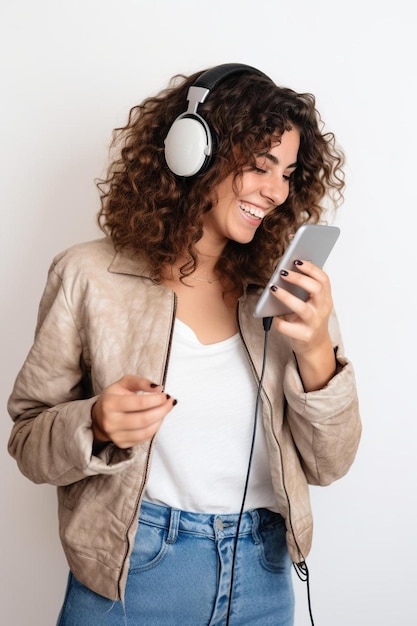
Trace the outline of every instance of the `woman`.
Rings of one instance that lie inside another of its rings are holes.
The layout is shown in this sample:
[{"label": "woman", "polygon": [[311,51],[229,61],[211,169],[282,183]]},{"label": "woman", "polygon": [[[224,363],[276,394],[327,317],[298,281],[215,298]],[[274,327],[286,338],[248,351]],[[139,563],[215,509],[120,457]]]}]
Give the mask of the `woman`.
[{"label": "woman", "polygon": [[180,624],[199,625],[239,624],[288,626],[293,623],[294,604],[290,562],[303,568],[311,545],[312,525],[307,483],[325,485],[345,475],[354,459],[361,431],[353,367],[344,355],[332,301],[330,282],[326,273],[305,259],[283,278],[304,288],[310,295],[306,303],[280,288],[272,293],[294,313],[273,320],[266,351],[263,323],[252,315],[256,301],[295,230],[303,223],[321,221],[325,197],[337,206],[343,195],[342,153],[336,148],[334,134],[323,132],[313,96],[279,87],[257,69],[228,63],[172,82],[169,88],[132,109],[126,126],[114,132],[116,154],[100,187],[102,203],[99,220],[107,237],[71,248],[54,259],[41,305],[34,344],[17,378],[8,406],[14,425],[8,448],[24,474],[37,483],[47,482],[58,486],[60,536],[70,568],[68,587],[58,625]]}]

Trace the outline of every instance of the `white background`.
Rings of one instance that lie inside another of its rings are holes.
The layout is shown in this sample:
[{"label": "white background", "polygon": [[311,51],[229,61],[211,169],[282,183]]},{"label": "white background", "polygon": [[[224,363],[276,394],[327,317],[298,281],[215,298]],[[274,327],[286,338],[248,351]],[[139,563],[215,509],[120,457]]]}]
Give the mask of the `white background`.
[{"label": "white background", "polygon": [[[244,62],[258,67],[280,84],[313,93],[328,129],[334,130],[348,157],[346,202],[336,218],[343,232],[327,264],[348,353],[356,365],[364,432],[356,462],[347,476],[328,488],[311,488],[315,517],[314,545],[309,560],[313,609],[316,626],[408,625],[416,623],[415,593],[417,588],[416,549],[416,301],[410,294],[415,290],[416,251],[414,229],[416,209],[416,25],[411,0],[289,1],[212,0],[208,2],[161,0],[0,0],[0,152],[1,402],[1,502],[0,591],[1,621],[8,626],[53,626],[64,594],[67,566],[58,541],[55,488],[34,485],[21,475],[6,449],[11,423],[6,410],[7,397],[32,340],[38,304],[52,256],[68,246],[100,235],[94,221],[99,202],[93,179],[103,174],[112,129],[125,123],[130,107],[164,87],[174,73],[189,73],[224,62]],[[305,585],[295,578],[297,601],[296,626],[308,625]]]}]

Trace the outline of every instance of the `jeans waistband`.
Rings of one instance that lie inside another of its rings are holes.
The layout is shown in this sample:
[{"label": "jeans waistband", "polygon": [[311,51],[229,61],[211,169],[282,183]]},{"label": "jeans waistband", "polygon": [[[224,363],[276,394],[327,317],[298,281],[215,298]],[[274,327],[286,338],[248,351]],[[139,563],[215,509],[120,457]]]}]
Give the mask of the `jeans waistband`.
[{"label": "jeans waistband", "polygon": [[[190,533],[194,535],[198,534],[208,538],[217,539],[236,536],[237,527],[239,522],[239,514],[207,514],[184,511],[146,501],[142,501],[140,512],[140,521],[167,529],[168,533],[167,541],[175,542],[178,532]],[[280,515],[267,509],[260,508],[243,512],[239,526],[239,536],[251,533],[256,541],[259,528],[268,525],[284,521]]]}]

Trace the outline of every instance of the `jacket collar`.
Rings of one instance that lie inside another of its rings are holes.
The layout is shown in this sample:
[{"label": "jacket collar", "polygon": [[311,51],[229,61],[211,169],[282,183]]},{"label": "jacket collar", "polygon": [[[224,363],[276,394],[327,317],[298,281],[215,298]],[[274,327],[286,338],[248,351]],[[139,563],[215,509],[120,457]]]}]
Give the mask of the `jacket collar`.
[{"label": "jacket collar", "polygon": [[143,258],[139,256],[132,250],[126,248],[121,251],[116,252],[114,257],[108,268],[109,273],[115,273],[132,275],[150,278],[149,268]]},{"label": "jacket collar", "polygon": [[[107,270],[111,273],[132,275],[152,279],[150,273],[149,268],[143,258],[134,251],[125,247],[123,250],[116,252],[114,257]],[[246,285],[243,295],[238,299],[241,301],[246,301],[248,289]]]}]

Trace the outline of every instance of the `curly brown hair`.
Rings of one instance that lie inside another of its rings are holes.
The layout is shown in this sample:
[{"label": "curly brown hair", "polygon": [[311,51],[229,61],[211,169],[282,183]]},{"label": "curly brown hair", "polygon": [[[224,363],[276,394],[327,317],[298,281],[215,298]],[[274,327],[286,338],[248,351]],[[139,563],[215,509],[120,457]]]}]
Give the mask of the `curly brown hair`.
[{"label": "curly brown hair", "polygon": [[216,266],[217,271],[227,279],[228,287],[239,290],[248,284],[265,285],[273,269],[297,227],[304,222],[318,223],[327,209],[322,203],[326,199],[335,210],[343,200],[344,176],[343,169],[344,155],[336,145],[334,133],[323,131],[324,125],[317,110],[314,95],[277,86],[265,76],[252,74],[234,75],[220,83],[198,109],[199,114],[206,120],[216,137],[213,161],[206,172],[190,180],[179,179],[168,169],[164,154],[164,140],[173,121],[184,111],[188,89],[202,72],[186,77],[180,74],[172,79],[168,88],[131,109],[126,126],[114,130],[112,148],[117,153],[108,168],[105,180],[98,181],[101,203],[98,221],[103,231],[111,237],[117,249],[128,247],[145,258],[153,278],[159,282],[163,268],[185,258],[189,259],[181,271],[186,276],[197,267],[196,245],[203,233],[203,216],[216,202],[216,187],[225,178],[233,172],[235,184],[244,171],[255,166],[255,157],[277,144],[285,131],[295,127],[301,132],[296,171],[291,175],[288,199],[264,218],[251,243],[242,244],[229,240]]}]

